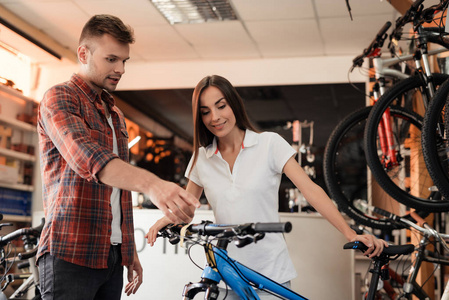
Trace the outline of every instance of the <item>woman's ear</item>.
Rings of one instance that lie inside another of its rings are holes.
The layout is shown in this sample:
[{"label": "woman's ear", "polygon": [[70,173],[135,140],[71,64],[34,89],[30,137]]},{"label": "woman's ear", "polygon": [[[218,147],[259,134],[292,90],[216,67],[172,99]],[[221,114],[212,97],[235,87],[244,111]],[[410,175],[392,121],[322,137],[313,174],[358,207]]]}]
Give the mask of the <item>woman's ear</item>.
[{"label": "woman's ear", "polygon": [[86,46],[87,45],[80,45],[77,50],[77,53],[78,59],[82,64],[86,64],[87,63],[88,51],[89,51]]}]

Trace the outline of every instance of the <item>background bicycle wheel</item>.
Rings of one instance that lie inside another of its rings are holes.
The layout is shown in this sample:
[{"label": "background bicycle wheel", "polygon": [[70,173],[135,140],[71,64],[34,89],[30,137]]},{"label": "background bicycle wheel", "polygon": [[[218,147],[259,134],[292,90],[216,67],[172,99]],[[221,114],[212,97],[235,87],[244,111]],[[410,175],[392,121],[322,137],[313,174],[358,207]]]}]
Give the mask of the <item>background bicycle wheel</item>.
[{"label": "background bicycle wheel", "polygon": [[429,173],[434,183],[438,190],[442,195],[444,199],[449,199],[449,165],[448,152],[449,146],[448,142],[449,130],[449,122],[448,124],[449,111],[447,108],[449,101],[448,97],[449,93],[449,78],[445,83],[441,85],[426,112],[423,125],[422,136],[422,143],[424,159]]},{"label": "background bicycle wheel", "polygon": [[[425,91],[425,84],[419,76],[414,76],[400,82],[388,90],[373,107],[367,121],[364,138],[367,162],[377,182],[389,195],[407,206],[423,211],[436,212],[449,210],[449,201],[429,199],[430,193],[429,187],[433,184],[430,175],[425,167],[421,144],[421,129],[419,117],[413,112],[407,113],[409,118],[405,123],[400,119],[392,120],[392,132],[394,140],[394,148],[396,152],[397,165],[385,165],[378,137],[378,129],[382,116],[387,109],[395,105],[406,106],[410,99],[414,99],[414,110],[418,104],[427,101],[428,97]],[[442,84],[449,76],[445,74],[434,74],[434,83],[436,87]],[[415,126],[409,128],[410,123]]]},{"label": "background bicycle wheel", "polygon": [[[368,192],[368,171],[365,154],[363,139],[365,124],[372,107],[366,107],[354,112],[341,121],[332,133],[326,146],[323,165],[325,181],[331,198],[337,203],[339,210],[345,213],[357,222],[364,225],[374,228],[388,230],[399,229],[398,225],[379,215],[374,214],[367,209],[366,204],[375,202],[381,204],[382,208],[391,212],[399,213],[399,205],[397,201],[385,193],[378,187],[376,192]],[[409,119],[409,115],[402,108],[396,108],[391,110],[393,118],[405,121]]]}]

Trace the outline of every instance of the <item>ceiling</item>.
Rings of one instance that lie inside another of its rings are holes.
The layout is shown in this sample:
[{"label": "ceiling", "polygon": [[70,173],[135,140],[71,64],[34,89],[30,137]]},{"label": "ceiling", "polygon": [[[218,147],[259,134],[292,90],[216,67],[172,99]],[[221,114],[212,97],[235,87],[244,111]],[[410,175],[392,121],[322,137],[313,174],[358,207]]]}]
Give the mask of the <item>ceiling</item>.
[{"label": "ceiling", "polygon": [[351,20],[344,0],[230,0],[239,19],[235,21],[170,25],[155,8],[150,0],[0,0],[0,4],[13,13],[45,33],[64,46],[75,52],[79,35],[84,24],[93,14],[106,13],[116,15],[135,29],[136,41],[131,50],[132,60],[155,61],[205,59],[250,59],[307,56],[356,54],[367,45],[377,31],[386,21],[395,19],[399,14],[387,1],[373,0],[349,0],[354,21]]},{"label": "ceiling", "polygon": [[[388,1],[372,0],[349,0],[353,21],[351,21],[345,0],[229,0],[239,19],[235,21],[171,25],[166,21],[149,0],[0,0],[0,5],[74,53],[77,47],[78,37],[85,22],[94,14],[105,13],[116,15],[135,29],[136,42],[131,48],[132,62],[163,62],[168,61],[266,59],[276,58],[357,55],[367,46],[384,23],[395,20],[399,14]],[[288,120],[315,120],[315,133],[326,127],[332,126],[355,106],[364,106],[364,96],[348,85],[337,85],[323,86],[300,86],[238,87],[247,105],[250,117],[263,129],[277,128]],[[192,138],[191,111],[191,89],[169,90],[118,91],[116,95],[171,130],[177,135],[190,142]],[[331,128],[323,133],[323,139],[327,138]]]}]

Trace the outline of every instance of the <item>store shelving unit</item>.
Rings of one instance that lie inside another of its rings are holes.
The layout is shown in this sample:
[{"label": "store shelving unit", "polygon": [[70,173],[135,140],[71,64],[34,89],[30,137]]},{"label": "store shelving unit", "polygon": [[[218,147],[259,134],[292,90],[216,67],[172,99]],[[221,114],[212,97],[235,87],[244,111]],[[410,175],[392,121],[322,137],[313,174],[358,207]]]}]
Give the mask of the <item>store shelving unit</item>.
[{"label": "store shelving unit", "polygon": [[[11,140],[35,147],[37,146],[37,131],[35,126],[17,119],[16,116],[21,113],[32,114],[32,108],[37,104],[34,100],[25,96],[20,92],[12,88],[6,86],[0,85],[0,125],[6,126],[12,129],[12,135]],[[16,160],[21,164],[30,163],[34,166],[37,160],[35,155],[30,154],[2,147],[0,147],[0,156],[10,159]],[[31,193],[35,190],[33,184],[25,184],[25,182],[9,182],[0,180],[0,191],[7,189],[20,192]],[[31,216],[27,215],[4,214],[4,220],[12,222],[31,222]],[[2,200],[0,197],[0,204]]]}]

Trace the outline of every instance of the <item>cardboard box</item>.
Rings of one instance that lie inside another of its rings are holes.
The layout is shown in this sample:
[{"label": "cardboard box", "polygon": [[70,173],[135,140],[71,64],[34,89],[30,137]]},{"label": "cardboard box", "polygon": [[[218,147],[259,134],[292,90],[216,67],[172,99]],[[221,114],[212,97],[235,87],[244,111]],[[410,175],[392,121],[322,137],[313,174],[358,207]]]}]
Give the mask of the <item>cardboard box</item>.
[{"label": "cardboard box", "polygon": [[14,184],[18,182],[19,176],[19,168],[17,167],[13,167],[4,165],[0,165],[0,181],[3,182],[10,183]]}]

